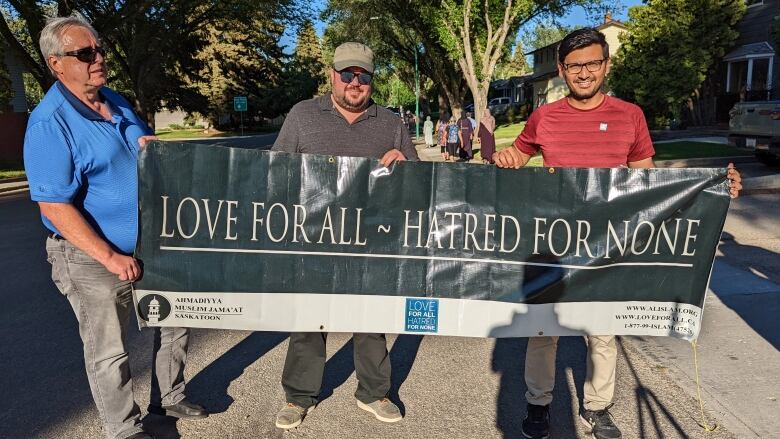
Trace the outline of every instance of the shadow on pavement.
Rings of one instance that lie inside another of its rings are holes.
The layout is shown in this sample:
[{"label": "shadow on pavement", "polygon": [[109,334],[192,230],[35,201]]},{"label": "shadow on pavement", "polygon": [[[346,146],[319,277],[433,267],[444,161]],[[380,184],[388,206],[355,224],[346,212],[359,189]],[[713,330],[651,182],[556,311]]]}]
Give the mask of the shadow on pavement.
[{"label": "shadow on pavement", "polygon": [[[731,294],[723,289],[719,283],[711,283],[710,287],[723,303],[738,314],[742,320],[776,349],[780,350],[780,321],[777,317],[780,313],[780,302],[777,298],[779,292],[766,292]],[[749,259],[742,257],[738,259],[743,260],[768,261],[780,257],[777,253],[763,249],[759,247],[741,244],[729,233],[723,231],[722,238],[722,245],[718,248],[727,258],[731,252],[748,252],[752,255]],[[780,274],[763,268],[763,267],[750,267],[764,274],[774,283],[780,284]],[[746,276],[755,281],[757,285],[766,284],[766,279],[746,271]],[[748,282],[742,281],[742,288],[747,287]]]},{"label": "shadow on pavement", "polygon": [[390,352],[390,357],[392,370],[391,375],[391,387],[389,393],[389,398],[398,405],[402,415],[405,416],[406,412],[405,406],[399,395],[400,388],[407,379],[415,360],[421,343],[423,339],[423,335],[410,335],[402,334],[397,336]]},{"label": "shadow on pavement", "polygon": [[354,366],[354,347],[352,337],[336,353],[327,360],[325,367],[321,389],[318,399],[318,404],[320,404],[332,395],[335,389],[343,384],[350,376],[355,371]]},{"label": "shadow on pavement", "polygon": [[[677,437],[689,437],[675,417],[671,414],[664,404],[652,390],[644,386],[631,359],[626,353],[621,343],[618,343],[618,350],[625,360],[627,367],[637,384],[634,395],[639,412],[637,413],[639,437],[644,438],[659,437],[668,437],[669,429],[662,426],[658,418],[663,417],[674,430],[677,434]],[[651,421],[650,425],[645,420],[649,418]]]},{"label": "shadow on pavement", "polygon": [[201,371],[188,382],[187,387],[188,398],[203,405],[212,413],[221,413],[227,410],[235,400],[227,392],[230,385],[234,380],[242,376],[246,368],[287,339],[289,333],[267,332],[254,332],[222,355]]}]

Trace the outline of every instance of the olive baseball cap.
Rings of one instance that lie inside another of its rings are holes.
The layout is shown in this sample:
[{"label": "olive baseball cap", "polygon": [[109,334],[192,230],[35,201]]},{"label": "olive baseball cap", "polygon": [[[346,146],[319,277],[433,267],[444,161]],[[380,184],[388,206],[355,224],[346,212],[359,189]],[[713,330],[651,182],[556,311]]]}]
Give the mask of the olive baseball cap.
[{"label": "olive baseball cap", "polygon": [[350,67],[360,67],[370,73],[374,73],[374,54],[370,48],[362,44],[354,42],[348,42],[342,44],[335,49],[333,60],[333,67],[336,71],[340,71]]}]

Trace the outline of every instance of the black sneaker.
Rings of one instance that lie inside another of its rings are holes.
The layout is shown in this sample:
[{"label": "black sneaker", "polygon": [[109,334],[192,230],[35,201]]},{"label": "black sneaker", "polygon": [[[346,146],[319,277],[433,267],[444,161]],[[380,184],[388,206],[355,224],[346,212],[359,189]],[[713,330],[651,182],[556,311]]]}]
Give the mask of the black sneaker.
[{"label": "black sneaker", "polygon": [[550,421],[549,423],[549,405],[542,406],[538,405],[528,404],[526,416],[522,423],[522,433],[525,438],[534,439],[547,439],[549,436]]},{"label": "black sneaker", "polygon": [[604,409],[593,411],[580,408],[580,417],[583,423],[591,429],[591,434],[594,439],[622,439],[622,434],[613,421],[609,410],[612,406],[612,403]]}]

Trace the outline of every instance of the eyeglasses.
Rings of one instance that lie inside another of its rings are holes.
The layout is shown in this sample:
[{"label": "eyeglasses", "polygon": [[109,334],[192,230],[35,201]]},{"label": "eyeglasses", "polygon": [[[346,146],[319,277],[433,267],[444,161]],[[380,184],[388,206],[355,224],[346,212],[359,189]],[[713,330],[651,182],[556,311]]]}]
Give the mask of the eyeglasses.
[{"label": "eyeglasses", "polygon": [[580,73],[584,66],[588,72],[594,73],[601,69],[602,64],[608,59],[601,59],[599,60],[595,60],[584,63],[572,63],[568,64],[562,63],[563,68],[567,73],[576,74]]},{"label": "eyeglasses", "polygon": [[355,72],[347,70],[339,71],[341,81],[346,84],[350,84],[356,76],[360,85],[370,85],[372,81],[372,75],[368,73],[364,72]]},{"label": "eyeglasses", "polygon": [[95,62],[98,53],[104,58],[106,53],[104,48],[97,46],[99,47],[87,47],[73,51],[65,52],[61,56],[71,56],[76,58],[82,62],[91,64]]}]

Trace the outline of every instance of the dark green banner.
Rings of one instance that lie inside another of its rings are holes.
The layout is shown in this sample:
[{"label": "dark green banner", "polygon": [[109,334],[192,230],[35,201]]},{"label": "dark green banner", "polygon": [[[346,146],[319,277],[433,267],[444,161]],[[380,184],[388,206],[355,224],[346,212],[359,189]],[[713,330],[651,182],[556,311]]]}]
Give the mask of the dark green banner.
[{"label": "dark green banner", "polygon": [[715,251],[729,204],[725,169],[588,169],[532,168],[509,170],[479,165],[404,161],[387,170],[373,159],[289,154],[155,141],[141,153],[139,169],[140,238],[136,255],[143,262],[144,276],[135,288],[154,291],[345,294],[470,299],[533,304],[565,302],[651,301],[702,305]]}]

